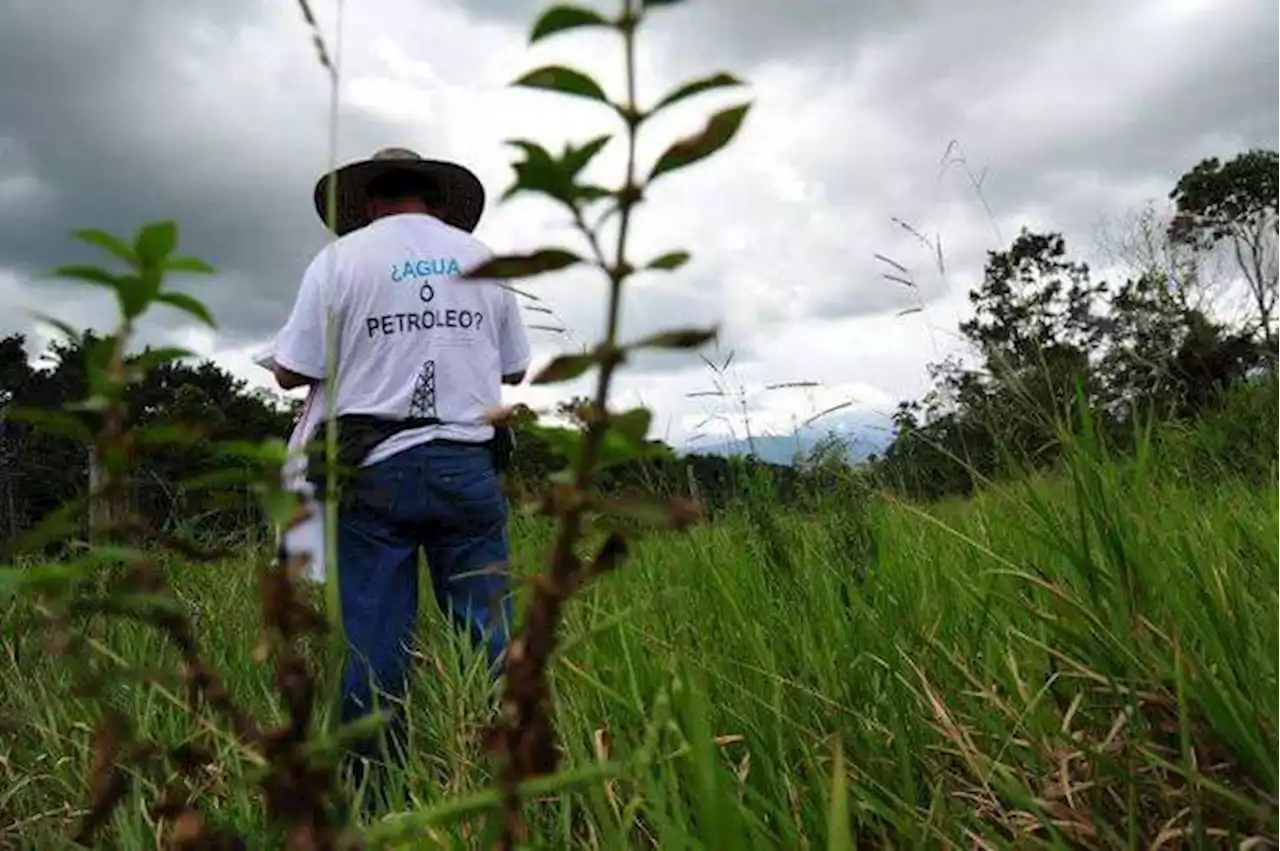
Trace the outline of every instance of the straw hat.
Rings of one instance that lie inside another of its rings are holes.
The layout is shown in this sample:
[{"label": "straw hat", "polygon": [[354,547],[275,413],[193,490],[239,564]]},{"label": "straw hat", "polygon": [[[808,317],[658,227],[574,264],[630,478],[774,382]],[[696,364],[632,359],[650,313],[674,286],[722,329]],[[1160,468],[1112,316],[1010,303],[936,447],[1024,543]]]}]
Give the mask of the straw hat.
[{"label": "straw hat", "polygon": [[[368,159],[346,165],[337,170],[336,193],[336,232],[340,237],[370,223],[365,208],[366,190],[370,180],[393,171],[412,171],[433,180],[441,190],[441,218],[445,222],[468,232],[473,232],[481,217],[485,202],[485,191],[478,177],[464,166],[450,162],[424,159],[416,152],[406,148],[390,147],[379,150]],[[315,208],[322,221],[328,224],[328,182],[330,176],[328,172],[318,180],[313,193]]]}]

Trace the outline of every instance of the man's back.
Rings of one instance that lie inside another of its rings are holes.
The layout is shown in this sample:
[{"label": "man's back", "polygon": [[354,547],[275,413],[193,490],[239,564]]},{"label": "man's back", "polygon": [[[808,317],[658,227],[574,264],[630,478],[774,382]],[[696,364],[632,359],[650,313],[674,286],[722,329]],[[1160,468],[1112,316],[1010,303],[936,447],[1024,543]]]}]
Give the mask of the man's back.
[{"label": "man's back", "polygon": [[493,253],[472,235],[427,215],[406,213],[382,218],[341,238],[317,255],[305,274],[294,313],[277,340],[277,359],[286,367],[306,375],[325,375],[323,343],[327,310],[332,309],[338,322],[337,413],[373,414],[389,418],[426,417],[441,419],[441,426],[403,431],[374,450],[364,462],[371,464],[432,437],[479,443],[488,440],[494,432],[482,419],[484,410],[501,402],[501,376],[525,371],[531,353],[514,294],[495,283],[463,280],[460,275],[489,259]]}]

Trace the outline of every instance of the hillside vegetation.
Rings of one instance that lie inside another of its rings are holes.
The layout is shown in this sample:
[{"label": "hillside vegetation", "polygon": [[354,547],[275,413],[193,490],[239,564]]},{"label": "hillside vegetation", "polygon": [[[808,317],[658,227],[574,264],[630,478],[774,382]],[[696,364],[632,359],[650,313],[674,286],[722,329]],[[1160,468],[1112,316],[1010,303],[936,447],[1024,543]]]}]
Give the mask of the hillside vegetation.
[{"label": "hillside vegetation", "polygon": [[[623,776],[548,795],[533,807],[542,847],[789,848],[821,846],[847,827],[856,846],[931,847],[955,843],[1106,847],[1229,845],[1276,835],[1277,693],[1277,538],[1275,442],[1275,386],[1265,383],[1234,399],[1233,413],[1193,429],[1157,429],[1136,457],[1109,459],[1090,443],[1072,446],[1062,469],[924,508],[887,498],[851,502],[851,491],[835,487],[804,513],[743,501],[702,529],[645,539],[626,571],[586,593],[569,617],[553,676],[568,766],[586,768],[609,757],[633,765]],[[46,654],[21,605],[3,612],[3,715],[12,726],[0,753],[0,845],[55,848],[84,797],[95,711],[73,697],[63,664]],[[478,663],[430,609],[410,707],[415,756],[404,784],[426,808],[484,788],[492,777],[475,735],[489,700]],[[262,712],[280,712],[270,697],[270,671],[255,660],[256,566],[266,552],[206,565],[172,564],[173,578],[229,688]],[[243,781],[255,768],[232,744],[186,726],[170,694],[152,686],[121,684],[112,692],[150,738],[208,749],[200,774],[207,808],[240,827],[259,823]],[[98,653],[164,671],[170,651],[143,629],[112,626],[101,631]],[[142,785],[112,819],[121,847],[149,846],[157,827],[145,812],[158,791]],[[526,520],[514,527],[519,572],[537,572],[550,530],[543,520]]]}]

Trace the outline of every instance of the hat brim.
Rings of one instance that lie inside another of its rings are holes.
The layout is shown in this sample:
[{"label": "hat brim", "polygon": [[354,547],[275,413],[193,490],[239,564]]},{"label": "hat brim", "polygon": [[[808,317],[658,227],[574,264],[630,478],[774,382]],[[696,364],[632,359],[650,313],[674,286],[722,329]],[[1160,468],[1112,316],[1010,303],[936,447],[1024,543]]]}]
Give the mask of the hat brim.
[{"label": "hat brim", "polygon": [[[439,186],[442,200],[441,219],[447,223],[468,232],[473,232],[482,215],[486,198],[483,186],[477,176],[468,169],[455,163],[435,160],[373,160],[353,163],[336,170],[336,218],[334,230],[339,237],[370,224],[366,208],[366,189],[371,180],[390,171],[411,171],[429,178]],[[329,173],[318,180],[313,193],[316,211],[322,221],[328,224]]]}]

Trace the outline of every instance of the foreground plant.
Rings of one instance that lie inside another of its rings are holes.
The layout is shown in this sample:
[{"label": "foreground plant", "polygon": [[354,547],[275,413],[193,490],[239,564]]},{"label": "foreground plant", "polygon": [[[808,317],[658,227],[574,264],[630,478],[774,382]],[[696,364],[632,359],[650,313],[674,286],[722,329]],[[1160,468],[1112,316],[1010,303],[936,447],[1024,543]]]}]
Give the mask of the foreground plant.
[{"label": "foreground plant", "polygon": [[[698,520],[702,507],[688,500],[644,503],[607,500],[594,488],[595,473],[606,466],[646,456],[653,449],[645,441],[652,415],[645,407],[616,412],[609,407],[610,383],[630,355],[644,349],[693,349],[715,338],[716,328],[679,328],[623,343],[620,330],[624,287],[640,271],[673,271],[686,263],[690,253],[676,249],[637,266],[627,253],[636,210],[653,182],[714,155],[735,137],[748,111],[749,103],[714,113],[700,132],[673,143],[643,175],[636,157],[640,129],[655,115],[698,93],[741,85],[741,81],[725,72],[686,82],[649,107],[641,107],[637,95],[636,53],[639,29],[656,7],[674,4],[672,0],[623,0],[620,15],[611,19],[585,7],[558,5],[544,11],[531,28],[530,43],[570,30],[601,29],[617,34],[622,44],[626,92],[620,100],[611,99],[600,84],[584,71],[556,64],[536,68],[513,84],[595,101],[614,113],[622,122],[627,161],[620,185],[606,188],[583,180],[583,171],[615,137],[602,134],[580,145],[566,144],[559,155],[526,138],[509,142],[524,155],[514,166],[516,177],[503,200],[525,192],[544,196],[564,209],[589,250],[586,255],[554,245],[527,254],[499,257],[470,273],[476,279],[519,279],[582,265],[597,268],[608,282],[605,337],[588,352],[560,355],[531,380],[534,385],[564,382],[596,370],[595,396],[575,413],[582,430],[530,427],[568,458],[568,469],[554,475],[535,510],[559,521],[546,571],[531,582],[523,627],[509,645],[500,718],[490,731],[489,746],[504,764],[498,777],[503,791],[500,847],[509,849],[529,836],[519,796],[520,783],[556,770],[559,758],[547,672],[565,601],[586,582],[617,567],[628,551],[622,530],[638,519],[653,527],[678,528]],[[580,554],[590,536],[603,537],[590,558]],[[605,225],[616,222],[612,247],[606,247]]]},{"label": "foreground plant", "polygon": [[[179,233],[174,222],[159,222],[142,227],[131,245],[103,231],[81,230],[75,235],[128,265],[124,274],[94,265],[64,266],[56,275],[113,291],[120,311],[115,332],[86,348],[87,399],[63,411],[19,411],[12,416],[78,439],[91,447],[91,489],[85,498],[64,507],[15,544],[7,555],[38,552],[61,541],[70,555],[62,561],[5,568],[0,574],[0,593],[24,595],[52,628],[53,645],[78,674],[77,692],[101,704],[103,717],[93,737],[89,784],[91,801],[72,839],[87,844],[105,826],[139,777],[158,790],[150,809],[160,825],[171,824],[169,839],[174,847],[245,847],[246,839],[211,824],[195,779],[214,759],[215,746],[232,741],[241,758],[256,766],[268,821],[265,832],[279,835],[289,849],[335,848],[348,840],[333,815],[336,741],[318,740],[311,732],[317,684],[302,658],[305,637],[325,630],[325,619],[303,596],[294,581],[306,567],[297,557],[261,573],[261,608],[267,639],[261,653],[275,655],[275,686],[286,716],[280,725],[252,717],[227,690],[205,656],[186,607],[170,592],[160,557],[165,548],[191,560],[217,556],[152,528],[129,504],[129,480],[139,454],[164,445],[193,442],[206,437],[198,423],[134,424],[128,401],[130,390],[152,367],[191,354],[177,348],[149,349],[135,358],[127,355],[137,323],[157,303],[179,309],[213,327],[213,317],[196,298],[165,288],[170,273],[209,273],[214,270],[201,259],[175,255]],[[250,477],[268,518],[284,526],[295,521],[296,498],[281,489],[279,471],[285,455],[282,441],[272,440],[261,445],[215,444],[248,463],[185,484],[186,488],[219,487]],[[136,722],[116,706],[125,682],[154,690],[187,712],[190,737],[173,748],[135,737]],[[95,618],[135,621],[157,630],[177,652],[179,668],[161,677],[120,656],[95,635]],[[75,539],[87,507],[90,520],[90,547]],[[44,317],[73,339],[80,336],[62,321]]]}]

